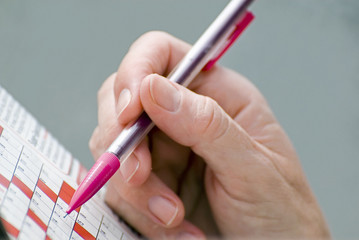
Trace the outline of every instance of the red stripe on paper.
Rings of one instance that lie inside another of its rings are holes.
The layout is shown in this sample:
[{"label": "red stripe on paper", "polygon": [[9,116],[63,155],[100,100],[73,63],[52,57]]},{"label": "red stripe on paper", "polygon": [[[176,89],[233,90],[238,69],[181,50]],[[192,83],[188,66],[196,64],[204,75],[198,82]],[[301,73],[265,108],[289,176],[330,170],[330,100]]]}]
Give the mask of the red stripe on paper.
[{"label": "red stripe on paper", "polygon": [[4,128],[0,125],[0,137],[2,133]]},{"label": "red stripe on paper", "polygon": [[45,240],[51,240],[51,239],[47,234]]},{"label": "red stripe on paper", "polygon": [[28,187],[19,179],[15,176],[13,176],[12,180],[12,184],[13,182],[27,197],[31,199],[31,198],[33,194],[32,190]]},{"label": "red stripe on paper", "polygon": [[17,238],[19,234],[19,230],[13,226],[13,225],[2,218],[1,219],[1,220],[6,231],[10,234],[16,238]]},{"label": "red stripe on paper", "polygon": [[59,197],[68,204],[69,204],[73,195],[75,191],[69,184],[64,181],[62,185],[59,193]]},{"label": "red stripe on paper", "polygon": [[42,180],[39,180],[37,184],[37,185],[50,199],[54,202],[56,202],[57,198],[57,197],[56,193],[51,190]]},{"label": "red stripe on paper", "polygon": [[83,239],[90,240],[95,240],[96,238],[80,225],[76,222],[74,227],[74,231],[80,235]]},{"label": "red stripe on paper", "polygon": [[2,175],[0,173],[0,184],[4,186],[5,188],[9,188],[8,187],[10,183],[10,181]]},{"label": "red stripe on paper", "polygon": [[34,212],[30,209],[29,208],[27,215],[42,229],[45,233],[47,229],[47,226]]}]

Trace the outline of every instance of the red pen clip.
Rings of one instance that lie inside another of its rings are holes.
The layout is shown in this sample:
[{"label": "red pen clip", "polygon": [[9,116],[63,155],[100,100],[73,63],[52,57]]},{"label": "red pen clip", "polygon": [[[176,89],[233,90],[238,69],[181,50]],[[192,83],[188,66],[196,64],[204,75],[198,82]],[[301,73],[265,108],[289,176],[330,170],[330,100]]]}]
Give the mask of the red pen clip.
[{"label": "red pen clip", "polygon": [[203,71],[209,71],[215,64],[224,54],[233,44],[236,40],[246,28],[252,21],[254,18],[253,12],[247,11],[244,16],[236,25],[236,27],[232,34],[229,36],[224,47],[219,53],[219,54],[212,59],[206,64],[202,70]]}]

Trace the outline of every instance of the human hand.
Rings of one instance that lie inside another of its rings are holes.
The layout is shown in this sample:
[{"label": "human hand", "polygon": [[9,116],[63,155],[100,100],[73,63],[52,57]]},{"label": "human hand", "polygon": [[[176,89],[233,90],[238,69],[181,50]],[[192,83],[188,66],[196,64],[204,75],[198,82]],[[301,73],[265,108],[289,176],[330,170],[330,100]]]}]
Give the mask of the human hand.
[{"label": "human hand", "polygon": [[127,123],[134,121],[144,109],[157,126],[124,163],[110,181],[106,197],[108,204],[120,215],[143,234],[150,238],[181,238],[212,236],[259,238],[329,238],[329,232],[319,207],[308,185],[295,152],[285,133],[276,120],[262,95],[248,80],[233,71],[217,66],[208,72],[201,73],[189,87],[193,92],[160,76],[168,74],[189,49],[189,45],[164,33],[153,32],[144,35],[132,45],[116,73],[112,75],[105,81],[98,94],[98,125],[90,141],[90,148],[95,159],[102,154]]}]

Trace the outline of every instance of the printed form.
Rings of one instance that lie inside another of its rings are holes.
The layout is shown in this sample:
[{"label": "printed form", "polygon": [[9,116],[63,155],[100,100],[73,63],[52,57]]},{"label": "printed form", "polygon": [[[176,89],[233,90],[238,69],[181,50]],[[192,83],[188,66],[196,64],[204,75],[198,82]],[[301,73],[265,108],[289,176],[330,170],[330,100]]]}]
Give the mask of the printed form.
[{"label": "printed form", "polygon": [[108,239],[137,239],[137,235],[106,206],[103,200],[103,191],[98,194],[81,207],[64,218],[66,209],[77,186],[86,173],[85,169],[78,160],[73,158],[69,152],[37,122],[35,118],[30,114],[4,89],[0,85],[0,219],[8,234],[10,239],[95,239],[103,240]]}]

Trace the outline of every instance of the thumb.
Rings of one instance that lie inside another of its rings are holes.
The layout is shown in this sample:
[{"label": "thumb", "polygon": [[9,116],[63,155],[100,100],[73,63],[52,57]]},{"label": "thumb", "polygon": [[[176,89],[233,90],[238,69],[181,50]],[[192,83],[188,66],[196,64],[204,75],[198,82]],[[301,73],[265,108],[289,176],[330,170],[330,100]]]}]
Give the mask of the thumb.
[{"label": "thumb", "polygon": [[204,158],[207,164],[215,171],[227,174],[229,169],[236,170],[236,166],[240,165],[242,161],[247,161],[252,157],[248,156],[258,147],[255,146],[256,142],[211,98],[197,94],[182,86],[172,82],[165,78],[155,74],[151,74],[144,79],[141,85],[140,96],[144,109],[157,126],[171,138],[180,144],[191,147],[194,152]]}]

